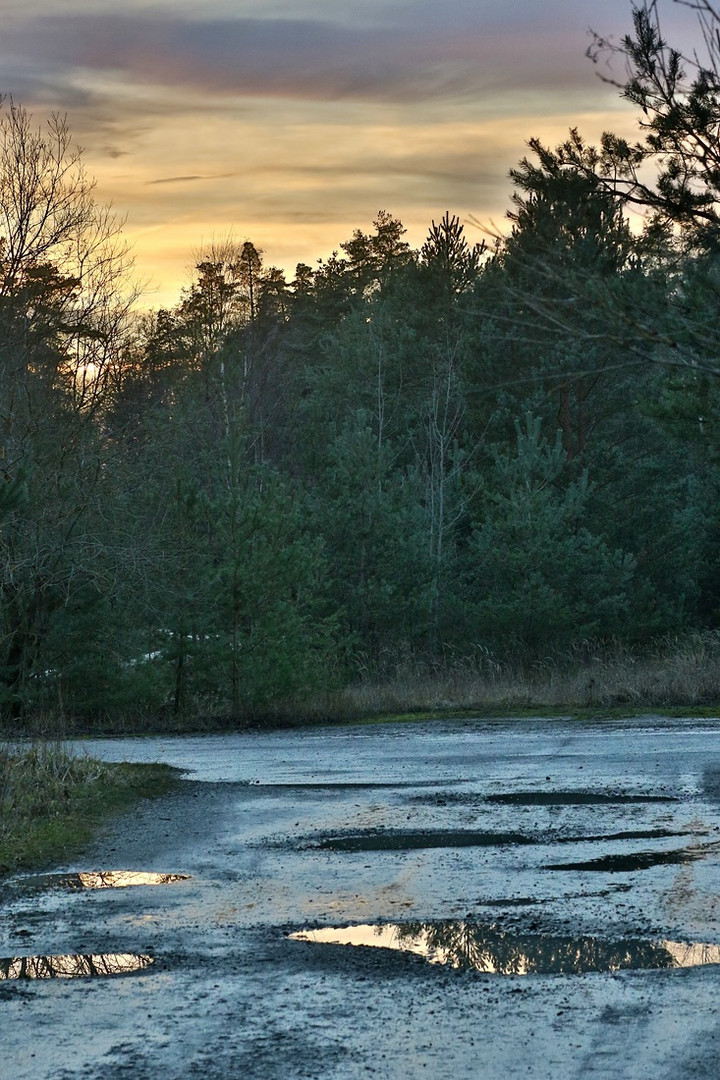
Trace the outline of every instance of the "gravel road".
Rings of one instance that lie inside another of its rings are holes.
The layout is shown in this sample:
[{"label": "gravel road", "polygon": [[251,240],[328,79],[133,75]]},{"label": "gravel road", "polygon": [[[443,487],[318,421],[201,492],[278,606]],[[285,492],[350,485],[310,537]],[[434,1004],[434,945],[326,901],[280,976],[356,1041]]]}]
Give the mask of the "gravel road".
[{"label": "gravel road", "polygon": [[[646,719],[585,723],[557,720],[456,721],[241,735],[87,741],[81,748],[106,760],[163,760],[189,771],[177,790],[116,820],[82,859],[41,876],[19,876],[0,884],[0,1074],[16,1080],[204,1078],[386,1078],[675,1080],[718,1076],[720,947],[720,721]],[[372,927],[358,933],[364,947],[311,940],[313,929]],[[112,873],[122,871],[173,876],[166,884],[140,884]],[[66,977],[17,979],[19,969]],[[674,966],[647,966],[660,954]]]}]

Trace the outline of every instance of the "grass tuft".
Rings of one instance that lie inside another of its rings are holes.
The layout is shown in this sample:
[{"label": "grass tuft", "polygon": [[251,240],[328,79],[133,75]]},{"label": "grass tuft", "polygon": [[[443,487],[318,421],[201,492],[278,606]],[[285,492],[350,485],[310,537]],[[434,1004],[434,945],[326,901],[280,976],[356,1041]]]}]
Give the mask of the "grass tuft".
[{"label": "grass tuft", "polygon": [[108,817],[128,807],[139,798],[152,797],[168,790],[179,775],[178,771],[164,765],[120,764],[105,763],[73,753],[59,744],[38,741],[29,745],[0,744],[0,874],[19,869],[39,868],[51,861],[56,862],[78,851],[92,839],[97,830]]}]

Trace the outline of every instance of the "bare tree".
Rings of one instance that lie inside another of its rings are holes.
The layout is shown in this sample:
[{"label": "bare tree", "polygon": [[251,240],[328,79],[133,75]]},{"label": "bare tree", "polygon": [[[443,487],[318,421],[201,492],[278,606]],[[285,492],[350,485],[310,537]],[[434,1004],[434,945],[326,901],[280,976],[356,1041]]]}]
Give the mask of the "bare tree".
[{"label": "bare tree", "polygon": [[73,603],[74,591],[102,573],[98,542],[88,521],[103,478],[100,432],[94,421],[103,405],[108,378],[118,363],[136,290],[129,277],[130,261],[121,235],[122,223],[110,208],[95,204],[94,183],[85,173],[81,150],[73,145],[65,118],[55,115],[38,127],[26,110],[10,99],[0,99],[0,478],[6,486],[21,482],[27,497],[4,519],[0,540],[0,658],[6,695],[17,712],[51,623],[59,611]]}]

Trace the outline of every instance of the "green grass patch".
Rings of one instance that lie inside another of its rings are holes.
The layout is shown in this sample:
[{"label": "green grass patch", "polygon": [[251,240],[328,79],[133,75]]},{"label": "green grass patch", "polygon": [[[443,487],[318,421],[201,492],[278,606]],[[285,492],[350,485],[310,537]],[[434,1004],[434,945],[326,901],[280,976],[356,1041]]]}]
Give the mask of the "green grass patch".
[{"label": "green grass patch", "polygon": [[0,875],[19,869],[34,869],[65,860],[88,844],[105,821],[113,815],[132,806],[138,799],[154,797],[167,792],[177,781],[181,773],[169,766],[154,764],[105,763],[85,756],[73,754],[59,745],[39,742],[28,746],[0,745]]},{"label": "green grass patch", "polygon": [[604,709],[548,706],[542,707],[494,707],[480,706],[469,709],[445,708],[429,711],[395,713],[391,712],[362,717],[356,720],[343,722],[365,726],[370,725],[416,723],[434,721],[440,722],[450,720],[486,720],[490,721],[547,719],[552,720],[568,719],[579,722],[635,720],[646,716],[673,719],[720,719],[720,702],[713,705],[689,707],[608,708]]}]

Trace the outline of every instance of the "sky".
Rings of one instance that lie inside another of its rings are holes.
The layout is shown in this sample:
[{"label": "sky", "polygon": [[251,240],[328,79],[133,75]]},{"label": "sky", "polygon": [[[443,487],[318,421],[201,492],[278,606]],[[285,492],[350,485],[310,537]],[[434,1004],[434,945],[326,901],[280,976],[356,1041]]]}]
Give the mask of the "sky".
[{"label": "sky", "polygon": [[[28,109],[39,124],[52,110],[66,115],[74,138],[83,148],[86,170],[97,179],[96,198],[122,215],[149,308],[175,304],[202,249],[230,238],[262,248],[266,264],[281,266],[291,277],[298,261],[314,265],[360,228],[367,233],[381,208],[402,219],[411,245],[420,246],[431,223],[447,211],[502,231],[511,191],[507,171],[521,159],[532,136],[554,145],[575,125],[592,142],[605,130],[633,133],[636,115],[585,56],[591,28],[616,40],[631,29],[631,0],[325,0],[2,0],[0,43],[0,90]],[[680,19],[680,11],[667,0],[668,21]],[[468,223],[468,238],[481,239],[481,229]]]}]

